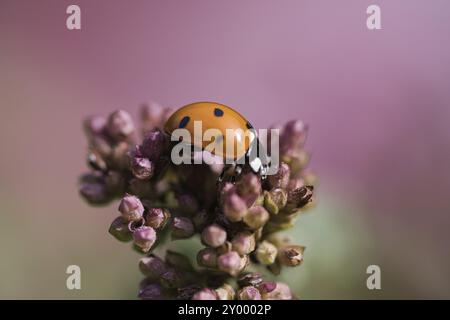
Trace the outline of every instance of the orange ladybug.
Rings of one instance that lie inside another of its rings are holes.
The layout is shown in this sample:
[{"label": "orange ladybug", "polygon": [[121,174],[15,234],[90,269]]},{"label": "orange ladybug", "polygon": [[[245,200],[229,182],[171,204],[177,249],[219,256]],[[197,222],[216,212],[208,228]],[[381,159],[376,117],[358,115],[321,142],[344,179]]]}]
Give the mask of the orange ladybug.
[{"label": "orange ladybug", "polygon": [[[267,162],[267,157],[257,137],[256,131],[249,122],[243,116],[233,109],[225,105],[214,102],[195,102],[182,107],[173,113],[167,121],[164,127],[164,131],[170,135],[177,129],[185,129],[189,131],[191,138],[190,144],[203,150],[210,151],[211,153],[221,157],[228,163],[233,162],[237,173],[239,174],[244,163],[248,163],[255,173],[260,173],[263,178],[265,177]],[[213,129],[216,134],[213,138],[216,147],[214,149],[211,140],[203,139],[208,129]],[[257,152],[263,153],[263,158]],[[219,179],[223,178],[224,171]]]}]

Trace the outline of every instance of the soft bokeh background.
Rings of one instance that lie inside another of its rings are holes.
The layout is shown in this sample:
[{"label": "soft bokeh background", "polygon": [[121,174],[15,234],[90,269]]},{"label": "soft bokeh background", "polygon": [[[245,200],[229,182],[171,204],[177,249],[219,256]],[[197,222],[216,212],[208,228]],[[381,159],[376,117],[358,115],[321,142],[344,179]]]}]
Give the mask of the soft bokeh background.
[{"label": "soft bokeh background", "polygon": [[[300,218],[294,236],[307,247],[304,265],[283,275],[302,298],[450,298],[449,226],[450,222],[450,42],[450,4],[447,0],[419,1],[356,0],[228,1],[204,0],[174,1],[32,1],[0,0],[0,7],[0,258],[0,298],[134,298],[140,276],[137,266],[138,255],[108,235],[107,229],[117,210],[117,203],[105,208],[91,208],[79,198],[76,185],[77,175],[85,169],[86,144],[81,128],[82,117],[91,114],[105,114],[117,108],[124,108],[136,114],[140,103],[150,99],[175,107],[197,100],[215,100],[235,107],[261,128],[295,118],[304,119],[311,127],[307,145],[313,156],[311,166],[320,176],[319,206]],[[68,31],[65,26],[66,7],[73,3],[80,5],[82,12],[82,31]],[[67,291],[65,268],[71,264],[81,265],[82,273],[82,291]],[[372,3],[381,5],[383,30],[369,31],[366,27],[366,7]],[[369,291],[366,287],[366,267],[371,264],[380,265],[382,272],[382,291]]]}]

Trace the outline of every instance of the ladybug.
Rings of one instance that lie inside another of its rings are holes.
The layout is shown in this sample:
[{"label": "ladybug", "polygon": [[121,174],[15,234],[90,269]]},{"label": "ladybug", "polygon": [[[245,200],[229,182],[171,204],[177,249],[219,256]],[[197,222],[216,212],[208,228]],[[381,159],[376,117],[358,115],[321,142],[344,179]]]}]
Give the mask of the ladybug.
[{"label": "ladybug", "polygon": [[[248,163],[253,172],[260,174],[263,179],[266,178],[268,162],[268,157],[261,144],[257,136],[257,132],[246,118],[233,109],[225,105],[214,102],[197,102],[183,106],[172,114],[165,124],[164,130],[169,136],[177,129],[184,129],[188,130],[191,136],[201,135],[198,139],[193,138],[194,142],[189,142],[193,147],[208,151],[215,155],[223,158],[227,164],[231,163],[235,170],[235,173],[240,174],[244,164]],[[214,138],[214,143],[221,143],[221,147],[211,148],[211,141],[203,141],[204,132],[209,129],[216,129],[217,134]],[[201,121],[201,132],[196,132],[194,122]],[[225,166],[218,180],[222,181],[225,173],[229,168],[229,166]],[[227,148],[227,143],[233,142],[234,148]],[[201,140],[200,144],[195,142]]]}]

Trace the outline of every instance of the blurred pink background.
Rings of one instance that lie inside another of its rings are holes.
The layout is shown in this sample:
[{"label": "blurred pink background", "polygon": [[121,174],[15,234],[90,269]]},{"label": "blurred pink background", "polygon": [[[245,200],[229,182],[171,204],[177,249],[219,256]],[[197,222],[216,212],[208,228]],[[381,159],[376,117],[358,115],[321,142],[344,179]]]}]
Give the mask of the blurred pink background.
[{"label": "blurred pink background", "polygon": [[[116,214],[116,204],[101,209],[89,207],[78,196],[76,183],[78,174],[85,170],[86,143],[81,128],[82,117],[123,108],[136,115],[140,103],[153,99],[174,108],[198,100],[214,100],[234,107],[260,128],[299,117],[310,125],[307,147],[312,153],[311,167],[320,177],[319,204],[315,211],[300,219],[299,237],[308,247],[305,265],[289,274],[299,278],[298,293],[305,298],[450,298],[450,258],[448,254],[450,215],[450,89],[450,3],[444,0],[424,1],[350,0],[212,1],[208,0],[170,1],[2,1],[0,7],[0,138],[2,149],[0,166],[0,298],[134,298],[139,274],[137,267],[138,255],[106,234],[109,223]],[[82,291],[74,292],[65,289],[65,267],[70,264],[79,264],[83,270]],[[366,7],[374,2],[382,9],[382,30],[370,31],[366,28]],[[369,291],[366,287],[366,266],[378,264],[382,271],[382,291]],[[82,31],[66,30],[66,7],[76,3],[81,7]]]}]

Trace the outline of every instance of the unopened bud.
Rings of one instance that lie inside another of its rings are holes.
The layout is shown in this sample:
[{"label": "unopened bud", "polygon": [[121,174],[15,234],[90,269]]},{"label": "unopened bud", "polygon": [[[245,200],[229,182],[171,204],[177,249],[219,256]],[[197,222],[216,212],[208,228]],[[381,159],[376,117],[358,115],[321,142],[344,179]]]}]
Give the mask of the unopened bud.
[{"label": "unopened bud", "polygon": [[106,120],[104,117],[98,116],[93,116],[86,118],[83,122],[83,128],[88,139],[90,140],[95,137],[103,134],[106,126]]},{"label": "unopened bud", "polygon": [[139,179],[143,180],[148,179],[152,177],[154,172],[154,165],[150,160],[146,158],[134,157],[131,161],[131,169],[134,176]]},{"label": "unopened bud", "polygon": [[156,283],[152,283],[145,286],[141,289],[139,290],[138,297],[144,300],[164,300],[165,298],[164,294],[164,290],[160,284]]},{"label": "unopened bud", "polygon": [[144,208],[141,201],[135,196],[127,194],[122,199],[119,206],[119,210],[121,213],[123,218],[127,221],[137,221],[143,218]]},{"label": "unopened bud", "polygon": [[146,276],[152,279],[158,279],[163,273],[167,271],[167,267],[164,261],[158,257],[154,255],[149,255],[149,256],[141,258],[139,262],[139,268],[142,273]]},{"label": "unopened bud", "polygon": [[220,246],[225,243],[227,235],[226,231],[220,226],[216,224],[212,224],[212,225],[206,227],[203,231],[201,235],[202,242],[206,245],[211,247],[216,248]]},{"label": "unopened bud", "polygon": [[217,265],[217,255],[216,250],[215,250],[211,248],[205,248],[201,250],[200,250],[197,255],[197,261],[199,265],[209,268],[215,268]]},{"label": "unopened bud", "polygon": [[244,287],[238,291],[237,296],[239,300],[261,300],[261,295],[257,288],[256,288],[252,286],[248,286]]},{"label": "unopened bud", "polygon": [[160,126],[162,122],[162,119],[163,109],[161,105],[155,102],[151,101],[151,102],[143,104],[140,111],[141,121],[143,125],[143,129],[144,133],[149,131],[150,130]]},{"label": "unopened bud", "polygon": [[170,218],[170,214],[167,210],[160,208],[150,208],[146,216],[146,225],[150,226],[156,229],[163,229],[166,224]]},{"label": "unopened bud", "polygon": [[287,196],[286,192],[282,189],[281,188],[277,188],[265,193],[264,200],[264,205],[271,214],[276,214],[278,213],[280,209],[284,208],[287,202]]},{"label": "unopened bud", "polygon": [[192,222],[189,218],[183,217],[176,217],[173,219],[172,226],[172,237],[176,239],[182,239],[191,237],[195,232],[194,226]]},{"label": "unopened bud", "polygon": [[111,199],[107,191],[106,186],[104,182],[87,182],[81,184],[79,188],[79,192],[82,197],[89,203],[95,205],[100,205],[108,203]]},{"label": "unopened bud", "polygon": [[125,220],[121,217],[117,217],[111,224],[109,229],[109,233],[115,237],[118,240],[123,242],[127,242],[132,240],[132,233],[129,231],[128,226],[128,222],[124,221]]},{"label": "unopened bud", "polygon": [[148,252],[152,247],[156,240],[156,233],[153,228],[147,226],[143,226],[141,227],[136,229],[133,233],[134,244],[141,249],[142,252]]},{"label": "unopened bud", "polygon": [[288,193],[287,204],[289,208],[301,208],[305,206],[311,199],[313,195],[313,187],[311,186],[304,186],[300,188],[298,188],[293,190]]},{"label": "unopened bud", "polygon": [[303,253],[305,249],[305,247],[297,245],[287,245],[289,246],[282,247],[278,252],[278,259],[280,263],[286,266],[295,266],[300,265],[303,261]]},{"label": "unopened bud", "polygon": [[226,283],[223,284],[223,285],[215,289],[216,293],[218,297],[218,300],[234,300],[235,296],[235,291],[232,286]]},{"label": "unopened bud", "polygon": [[268,181],[272,189],[273,188],[286,188],[289,182],[290,173],[290,169],[288,165],[285,163],[281,163],[276,174],[268,176]]},{"label": "unopened bud", "polygon": [[283,283],[278,282],[276,283],[275,284],[275,288],[269,288],[273,290],[267,291],[260,290],[262,291],[262,298],[265,300],[290,300],[294,298],[292,292],[289,287],[289,286]]},{"label": "unopened bud", "polygon": [[123,110],[119,110],[114,112],[109,116],[107,124],[107,129],[110,136],[119,141],[127,140],[134,132],[134,125],[131,117],[129,113]]},{"label": "unopened bud", "polygon": [[232,194],[227,194],[224,199],[223,210],[224,214],[227,218],[229,221],[234,222],[241,221],[247,212],[247,206],[244,200],[239,196],[235,193],[230,193]]},{"label": "unopened bud", "polygon": [[192,300],[217,300],[218,298],[216,293],[214,290],[207,288],[205,288],[197,292],[192,296]]},{"label": "unopened bud", "polygon": [[255,174],[253,173],[248,173],[244,175],[243,175],[241,179],[237,184],[237,188],[239,195],[244,196],[256,194],[259,194],[261,191],[261,181],[259,177]]},{"label": "unopened bud", "polygon": [[232,244],[232,249],[242,255],[248,254],[254,251],[255,247],[255,237],[253,233],[247,232],[241,232],[236,235],[231,242]]},{"label": "unopened bud", "polygon": [[173,269],[168,269],[167,271],[160,275],[160,283],[165,287],[169,289],[176,288],[178,288],[184,285],[186,281],[185,280],[182,273],[177,270]]},{"label": "unopened bud", "polygon": [[277,249],[274,245],[267,241],[262,241],[258,246],[256,250],[256,257],[259,262],[264,265],[269,265],[273,264],[277,256],[278,249],[277,251]]},{"label": "unopened bud", "polygon": [[260,206],[255,206],[251,208],[250,208],[245,216],[243,220],[247,226],[248,226],[252,229],[255,230],[265,225],[269,218],[269,214],[264,207]]},{"label": "unopened bud", "polygon": [[158,160],[166,148],[167,140],[163,132],[158,129],[147,132],[144,138],[143,142],[141,146],[141,151],[145,157],[151,160]]},{"label": "unopened bud", "polygon": [[228,273],[231,275],[236,275],[239,270],[240,270],[241,264],[241,258],[237,252],[235,251],[230,251],[219,256],[218,259],[217,263],[220,270]]}]

